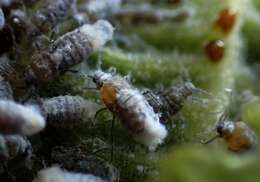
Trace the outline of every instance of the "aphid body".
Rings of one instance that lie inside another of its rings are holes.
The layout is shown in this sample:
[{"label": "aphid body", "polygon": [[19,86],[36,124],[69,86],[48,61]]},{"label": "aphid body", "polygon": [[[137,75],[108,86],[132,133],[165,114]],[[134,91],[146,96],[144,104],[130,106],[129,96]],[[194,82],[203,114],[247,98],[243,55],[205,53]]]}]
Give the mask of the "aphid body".
[{"label": "aphid body", "polygon": [[158,145],[162,143],[164,139],[167,135],[167,131],[164,125],[161,124],[159,120],[159,115],[155,113],[153,109],[145,99],[143,95],[136,89],[132,88],[132,87],[126,80],[121,77],[117,76],[112,76],[111,74],[100,71],[96,71],[93,77],[93,81],[96,83],[97,87],[100,91],[101,98],[103,102],[109,110],[117,116],[123,125],[133,136],[136,140],[142,143],[147,146],[151,150],[155,150]]},{"label": "aphid body", "polygon": [[55,26],[65,18],[66,14],[70,9],[71,5],[72,4],[74,0],[54,0],[56,1],[50,0],[46,0],[42,8],[39,9],[35,14],[32,19],[32,21],[41,32],[45,33],[49,32],[55,28]]},{"label": "aphid body", "polygon": [[57,76],[65,72],[74,65],[78,64],[90,56],[92,52],[100,48],[108,41],[112,39],[113,33],[113,28],[110,23],[104,20],[98,20],[94,25],[86,24],[75,30],[71,32],[67,33],[59,38],[54,42],[49,50],[40,52],[35,54],[32,58],[32,63],[26,71],[25,76],[28,81],[43,81],[41,82],[49,81],[53,79]]},{"label": "aphid body", "polygon": [[93,175],[91,174],[86,174],[70,172],[60,169],[60,167],[54,166],[55,167],[50,167],[42,170],[38,173],[37,177],[32,181],[35,182],[108,182],[101,178]]},{"label": "aphid body", "polygon": [[7,100],[0,100],[0,133],[5,134],[14,134],[31,135],[36,133],[42,130],[45,126],[45,121],[43,117],[35,107],[31,106],[26,106]]},{"label": "aphid body", "polygon": [[28,139],[27,140],[24,136],[16,135],[0,135],[0,157],[1,161],[6,161],[11,160],[17,157],[21,157],[24,159],[28,159],[31,157],[32,153],[32,148],[31,144]]},{"label": "aphid body", "polygon": [[256,142],[256,138],[255,134],[252,129],[251,130],[247,124],[241,121],[237,122],[235,122],[227,120],[223,117],[221,117],[219,122],[218,123],[217,127],[217,131],[220,137],[222,137],[230,150],[235,152],[239,152],[250,149],[255,146]]},{"label": "aphid body", "polygon": [[82,123],[86,118],[86,114],[88,111],[87,104],[85,100],[82,97],[78,96],[71,96],[67,95],[65,96],[61,96],[55,97],[48,99],[43,100],[40,106],[43,115],[46,119],[47,124],[52,126],[56,126],[63,127],[71,126],[71,127]]},{"label": "aphid body", "polygon": [[191,82],[185,82],[185,83],[181,85],[173,86],[166,90],[156,94],[150,91],[145,93],[144,94],[146,98],[146,99],[152,107],[156,113],[159,113],[161,118],[161,122],[164,122],[172,116],[181,110],[187,98],[193,94],[195,92],[200,90],[194,86]]}]

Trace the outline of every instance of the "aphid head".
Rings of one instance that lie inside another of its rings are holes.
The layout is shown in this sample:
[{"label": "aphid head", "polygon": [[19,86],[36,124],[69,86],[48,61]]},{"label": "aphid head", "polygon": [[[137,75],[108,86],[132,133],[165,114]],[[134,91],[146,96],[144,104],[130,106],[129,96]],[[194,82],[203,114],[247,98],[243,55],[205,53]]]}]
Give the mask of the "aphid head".
[{"label": "aphid head", "polygon": [[111,78],[112,76],[111,74],[103,72],[104,71],[97,70],[99,71],[95,71],[93,75],[89,77],[92,79],[92,80],[96,85],[98,89],[101,88],[104,82],[105,81]]},{"label": "aphid head", "polygon": [[222,137],[227,136],[232,134],[235,128],[234,122],[225,120],[226,121],[222,120],[224,121],[220,121],[217,126],[217,131],[221,138]]}]

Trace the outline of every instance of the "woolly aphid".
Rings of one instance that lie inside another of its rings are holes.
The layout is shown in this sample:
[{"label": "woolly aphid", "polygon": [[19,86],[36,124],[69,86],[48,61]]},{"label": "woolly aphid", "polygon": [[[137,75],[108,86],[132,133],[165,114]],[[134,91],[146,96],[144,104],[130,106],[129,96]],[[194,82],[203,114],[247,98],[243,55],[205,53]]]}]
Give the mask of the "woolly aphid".
[{"label": "woolly aphid", "polygon": [[81,124],[85,121],[86,117],[85,117],[88,112],[88,105],[86,101],[82,97],[78,96],[73,96],[68,95],[64,96],[60,96],[47,99],[43,99],[40,104],[39,107],[43,115],[46,119],[47,124],[52,126],[65,127],[72,127]]},{"label": "woolly aphid", "polygon": [[66,33],[55,41],[51,46],[49,50],[44,51],[35,53],[32,58],[32,63],[28,68],[25,73],[25,77],[27,81],[37,81],[44,82],[49,81],[60,75],[65,72],[72,67],[80,63],[91,55],[95,51],[99,49],[108,41],[112,39],[113,33],[113,29],[112,25],[108,22],[104,20],[98,20],[94,25],[86,24],[78,28],[71,32]]},{"label": "woolly aphid", "polygon": [[30,135],[34,134],[42,130],[45,126],[45,121],[43,117],[37,109],[33,106],[26,106],[13,102],[15,101],[5,100],[0,100],[0,133],[5,134],[13,134]]},{"label": "woolly aphid", "polygon": [[92,77],[97,86],[100,91],[100,95],[103,102],[110,111],[118,117],[122,124],[136,140],[147,146],[151,150],[155,150],[158,145],[162,143],[167,135],[167,131],[164,125],[161,124],[159,118],[159,114],[155,113],[153,109],[145,99],[143,95],[140,92],[140,91],[134,88],[123,78],[119,76],[114,76],[108,73],[105,73],[101,71],[96,71]]}]

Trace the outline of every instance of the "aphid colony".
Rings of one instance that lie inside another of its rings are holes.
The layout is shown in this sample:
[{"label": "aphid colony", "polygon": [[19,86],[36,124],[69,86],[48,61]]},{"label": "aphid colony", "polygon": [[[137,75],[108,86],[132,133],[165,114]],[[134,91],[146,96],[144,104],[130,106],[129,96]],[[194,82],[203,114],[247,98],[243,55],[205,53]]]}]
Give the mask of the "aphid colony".
[{"label": "aphid colony", "polygon": [[[70,5],[75,5],[75,0],[46,0],[40,4],[39,8],[32,16],[28,15],[25,7],[33,6],[35,1],[18,0],[0,1],[0,39],[7,44],[0,52],[8,54],[1,57],[0,62],[0,159],[7,163],[16,158],[30,159],[32,155],[32,144],[26,136],[34,135],[44,131],[44,127],[72,129],[77,126],[81,126],[89,120],[88,115],[89,109],[87,101],[83,97],[68,95],[43,98],[35,93],[37,97],[23,98],[15,98],[13,86],[17,86],[14,82],[18,79],[31,89],[55,80],[75,66],[88,59],[92,53],[97,51],[113,38],[114,27],[106,20],[98,20],[93,23],[87,23],[58,37],[54,40],[49,41],[47,47],[43,49],[35,50],[30,57],[30,62],[20,67],[15,61],[15,68],[7,57],[12,57],[12,53],[18,54],[19,50],[10,51],[19,44],[21,37],[26,36],[31,47],[41,35],[58,31],[59,24],[65,20],[69,12],[76,12]],[[119,120],[122,125],[134,139],[145,146],[151,151],[155,151],[159,145],[163,144],[169,132],[166,126],[170,119],[184,107],[185,102],[193,93],[203,91],[189,82],[173,86],[160,92],[148,91],[143,93],[132,85],[123,77],[99,70],[88,75],[96,85],[100,95],[100,99],[109,111]],[[90,1],[85,2],[88,18],[93,19],[112,17],[124,24],[157,23],[164,20],[169,21],[184,19],[191,15],[188,11],[171,12],[166,10],[157,10],[147,5],[137,8],[133,5],[122,9],[120,0],[108,1]],[[253,148],[255,144],[255,133],[243,122],[236,122],[228,121],[225,117],[221,117],[217,125],[217,137],[222,137],[230,150],[237,152]],[[85,182],[89,181],[98,182],[108,181],[92,174],[70,172],[57,167],[52,167],[41,170],[33,182],[50,182],[54,181],[61,182]],[[208,42],[205,48],[206,54],[210,60],[216,62],[224,58],[225,46],[223,39],[216,39]],[[226,34],[231,31],[235,23],[236,15],[228,9],[223,9],[215,23],[218,29]],[[169,4],[177,4],[181,1],[168,1]],[[113,142],[110,147],[113,149]],[[115,3],[114,7],[111,2]]]}]

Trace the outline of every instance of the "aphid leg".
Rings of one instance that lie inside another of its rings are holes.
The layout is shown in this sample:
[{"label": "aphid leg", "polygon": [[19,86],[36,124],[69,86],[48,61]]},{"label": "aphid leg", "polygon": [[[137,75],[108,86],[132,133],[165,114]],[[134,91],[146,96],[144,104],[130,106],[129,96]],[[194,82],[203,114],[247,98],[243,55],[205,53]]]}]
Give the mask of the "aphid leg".
[{"label": "aphid leg", "polygon": [[221,136],[218,134],[209,139],[205,141],[203,140],[200,141],[202,145],[203,144],[208,144],[212,142]]},{"label": "aphid leg", "polygon": [[67,72],[74,74],[80,73],[78,72],[80,71],[76,70],[69,69]]},{"label": "aphid leg", "polygon": [[57,35],[58,31],[57,29],[56,31],[56,28],[50,32],[50,37],[49,35],[50,39],[50,40],[54,40],[55,36],[56,33]]},{"label": "aphid leg", "polygon": [[97,111],[96,112],[94,116],[94,120],[95,122],[97,118],[100,113],[102,113],[102,112],[107,110],[107,108],[102,108]]},{"label": "aphid leg", "polygon": [[111,122],[110,137],[111,149],[110,153],[111,151],[110,156],[110,162],[113,162],[114,154],[114,135],[113,137],[114,123],[116,118],[114,114],[113,113],[113,117]]},{"label": "aphid leg", "polygon": [[111,150],[111,148],[109,147],[102,147],[102,148],[94,150],[95,151],[92,151],[91,155],[95,155],[106,150]]}]

